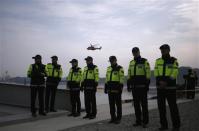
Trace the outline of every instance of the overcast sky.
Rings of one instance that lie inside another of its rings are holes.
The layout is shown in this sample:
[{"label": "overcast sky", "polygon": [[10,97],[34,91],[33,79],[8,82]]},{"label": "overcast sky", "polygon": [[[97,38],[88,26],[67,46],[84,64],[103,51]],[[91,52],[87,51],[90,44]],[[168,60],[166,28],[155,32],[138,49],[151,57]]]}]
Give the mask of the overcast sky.
[{"label": "overcast sky", "polygon": [[[73,58],[78,59],[80,67],[84,67],[85,63],[84,58],[89,55],[94,58],[94,63],[99,66],[101,78],[105,75],[106,67],[109,65],[108,60],[109,55],[116,55],[118,59],[118,63],[124,67],[126,74],[129,62],[132,58],[131,49],[135,46],[140,47],[141,55],[148,59],[153,70],[155,60],[160,56],[159,46],[164,43],[171,44],[171,54],[178,58],[180,66],[186,66],[199,67],[199,56],[198,52],[199,46],[199,0],[0,0],[0,46],[1,59],[0,57],[1,74],[7,70],[11,76],[25,76],[29,64],[33,63],[32,56],[40,53],[43,57],[43,63],[50,63],[52,54],[59,56],[59,62],[63,67],[65,76],[68,71],[70,66],[69,61]],[[86,50],[90,43],[99,44],[103,47],[101,51],[90,51]]]}]

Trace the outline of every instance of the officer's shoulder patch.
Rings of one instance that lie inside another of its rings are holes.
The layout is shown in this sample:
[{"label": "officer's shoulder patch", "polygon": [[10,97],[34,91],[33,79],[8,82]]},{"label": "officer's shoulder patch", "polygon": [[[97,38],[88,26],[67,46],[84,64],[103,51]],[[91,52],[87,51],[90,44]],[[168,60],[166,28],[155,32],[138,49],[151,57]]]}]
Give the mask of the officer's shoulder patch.
[{"label": "officer's shoulder patch", "polygon": [[121,69],[123,67],[119,65],[118,64],[118,69]]},{"label": "officer's shoulder patch", "polygon": [[144,61],[148,60],[145,58],[144,58],[140,58]]},{"label": "officer's shoulder patch", "polygon": [[145,63],[149,63],[150,62],[146,59],[145,58]]},{"label": "officer's shoulder patch", "polygon": [[97,68],[94,70],[99,71],[99,69]]},{"label": "officer's shoulder patch", "polygon": [[118,68],[121,72],[125,72],[124,71],[123,67],[119,65]]},{"label": "officer's shoulder patch", "polygon": [[57,65],[57,68],[61,68],[61,65]]},{"label": "officer's shoulder patch", "polygon": [[119,68],[122,68],[122,66],[118,65]]},{"label": "officer's shoulder patch", "polygon": [[125,73],[124,72],[123,68],[121,71],[120,69],[121,73]]},{"label": "officer's shoulder patch", "polygon": [[146,61],[146,59],[145,58],[141,58],[140,63],[144,64]]},{"label": "officer's shoulder patch", "polygon": [[171,57],[171,62],[174,63],[177,59],[175,57]]},{"label": "officer's shoulder patch", "polygon": [[176,60],[178,59],[174,57],[170,57],[172,58],[171,59]]},{"label": "officer's shoulder patch", "polygon": [[176,65],[179,66],[179,64],[180,63],[176,62]]}]

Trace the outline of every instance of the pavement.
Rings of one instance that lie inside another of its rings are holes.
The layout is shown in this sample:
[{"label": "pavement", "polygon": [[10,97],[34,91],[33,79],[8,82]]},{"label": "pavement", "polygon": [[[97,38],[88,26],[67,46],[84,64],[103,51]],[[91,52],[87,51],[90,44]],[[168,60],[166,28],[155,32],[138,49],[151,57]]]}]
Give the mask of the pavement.
[{"label": "pavement", "polygon": [[[81,117],[69,117],[66,115],[70,112],[61,110],[56,113],[51,113],[47,115],[49,116],[40,116],[36,118],[32,118],[28,108],[15,107],[11,107],[6,105],[0,105],[0,131],[60,131],[65,130],[63,131],[76,127],[83,127],[87,125],[99,123],[97,125],[109,119],[110,119],[109,109],[109,105],[108,104],[104,104],[102,105],[98,105],[97,110],[98,108],[98,113],[96,119],[92,120],[85,120],[81,118],[85,115],[85,112],[82,112]],[[134,109],[132,105],[132,103],[127,103],[123,104],[123,116],[128,116],[134,114]],[[157,109],[157,100],[148,100],[149,110]],[[179,102],[177,103],[183,103],[190,102],[193,100],[181,99],[177,101]],[[196,95],[196,100],[199,100],[199,95]],[[79,128],[76,129],[79,130]]]},{"label": "pavement", "polygon": [[[116,125],[117,124],[109,124],[108,121],[110,120],[106,120],[90,124],[83,125],[65,129],[60,131],[159,131],[160,124],[159,121],[159,113],[158,109],[153,109],[149,111],[149,123],[147,126],[147,128],[143,128],[142,126],[134,127],[133,124],[135,121],[135,115],[133,114],[123,116],[121,123]],[[167,117],[169,129],[166,131],[198,131],[199,129],[199,109],[199,100],[196,100],[188,102],[178,104],[179,111],[180,113],[181,125],[180,129],[176,130],[178,129],[173,130],[172,128],[172,124],[170,115],[168,107],[167,108]]]}]

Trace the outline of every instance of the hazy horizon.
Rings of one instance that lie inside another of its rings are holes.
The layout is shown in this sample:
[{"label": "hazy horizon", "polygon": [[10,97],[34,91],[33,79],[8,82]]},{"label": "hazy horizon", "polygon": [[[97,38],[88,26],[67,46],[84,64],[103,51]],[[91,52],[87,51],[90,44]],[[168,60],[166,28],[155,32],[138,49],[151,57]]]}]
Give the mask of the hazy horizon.
[{"label": "hazy horizon", "polygon": [[[198,55],[199,43],[199,1],[195,0],[116,0],[112,1],[102,0],[17,0],[0,0],[0,67],[1,75],[7,70],[11,76],[26,76],[27,67],[34,62],[32,56],[38,54],[42,54],[44,64],[51,62],[50,56],[55,55],[59,56],[59,62],[63,67],[65,77],[71,66],[69,62],[73,57],[79,60],[79,66],[83,68],[85,64],[84,58],[91,55],[94,59],[94,63],[99,66],[100,76],[104,78],[107,66],[109,66],[108,59],[110,55],[115,55],[118,59],[118,64],[123,65],[126,75],[129,62],[133,58],[131,52],[132,47],[136,46],[140,47],[141,55],[149,60],[152,70],[154,66],[155,60],[161,56],[159,49],[160,44],[168,43],[171,47],[171,55],[177,58],[180,66],[187,66],[195,68],[199,67]],[[86,49],[91,43],[98,44],[103,47],[101,51],[89,51]]]}]

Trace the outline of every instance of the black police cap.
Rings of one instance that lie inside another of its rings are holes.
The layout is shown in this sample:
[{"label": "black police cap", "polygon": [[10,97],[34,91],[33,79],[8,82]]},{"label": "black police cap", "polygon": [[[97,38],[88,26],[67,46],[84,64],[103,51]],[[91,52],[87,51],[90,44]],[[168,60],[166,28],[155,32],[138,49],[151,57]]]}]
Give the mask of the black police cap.
[{"label": "black police cap", "polygon": [[116,56],[110,56],[109,59],[109,61],[117,60]]},{"label": "black police cap", "polygon": [[88,58],[85,58],[86,62],[88,60],[92,60],[94,59],[90,56],[86,57]]},{"label": "black police cap", "polygon": [[170,46],[168,44],[164,44],[160,46],[160,50],[165,49],[166,49],[170,50]]},{"label": "black police cap", "polygon": [[50,57],[53,59],[59,59],[57,58],[59,57],[55,56]]},{"label": "black police cap", "polygon": [[73,59],[69,62],[71,63],[75,63],[76,62],[77,64],[78,60],[77,59]]},{"label": "black police cap", "polygon": [[42,59],[41,55],[37,54],[36,56],[32,57],[32,59]]},{"label": "black police cap", "polygon": [[139,48],[138,47],[134,47],[132,50],[132,52],[138,52],[139,50]]}]

